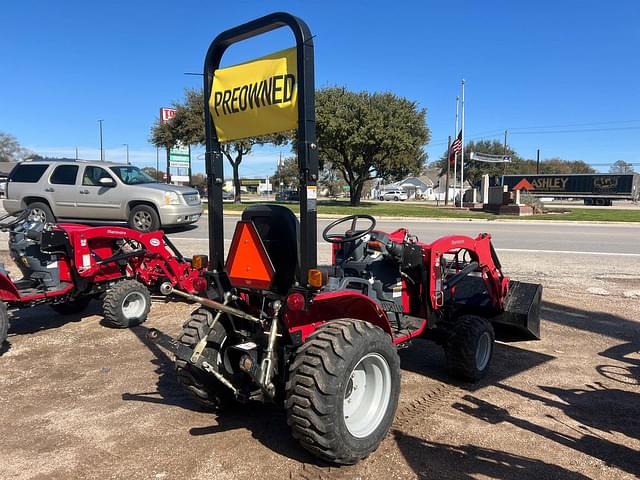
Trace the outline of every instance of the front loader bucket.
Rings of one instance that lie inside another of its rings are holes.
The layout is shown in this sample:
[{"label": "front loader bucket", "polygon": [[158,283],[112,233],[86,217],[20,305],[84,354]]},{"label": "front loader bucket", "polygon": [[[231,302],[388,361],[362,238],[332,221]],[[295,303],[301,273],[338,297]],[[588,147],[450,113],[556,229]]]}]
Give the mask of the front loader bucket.
[{"label": "front loader bucket", "polygon": [[540,315],[542,291],[542,285],[511,280],[509,283],[509,291],[505,299],[503,312],[490,320],[498,326],[506,326],[509,332],[515,334],[515,338],[511,337],[511,339],[540,339]]}]

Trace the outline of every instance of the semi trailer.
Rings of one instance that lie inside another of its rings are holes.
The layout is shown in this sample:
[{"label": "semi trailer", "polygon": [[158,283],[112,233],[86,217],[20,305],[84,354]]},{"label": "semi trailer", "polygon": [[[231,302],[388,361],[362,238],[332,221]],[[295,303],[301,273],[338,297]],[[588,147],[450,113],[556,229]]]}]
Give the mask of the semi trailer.
[{"label": "semi trailer", "polygon": [[510,190],[524,190],[534,196],[559,198],[563,199],[572,198],[583,199],[585,205],[611,206],[614,200],[629,200],[638,201],[640,194],[640,173],[630,174],[544,174],[506,175],[502,176],[502,185],[508,186]]}]

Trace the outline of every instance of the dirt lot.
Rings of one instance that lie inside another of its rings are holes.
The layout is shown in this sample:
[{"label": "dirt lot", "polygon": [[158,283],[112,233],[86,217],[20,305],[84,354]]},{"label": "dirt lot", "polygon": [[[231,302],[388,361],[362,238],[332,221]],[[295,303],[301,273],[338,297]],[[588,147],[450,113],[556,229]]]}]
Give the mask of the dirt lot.
[{"label": "dirt lot", "polygon": [[60,317],[44,306],[27,310],[14,319],[0,362],[0,479],[234,479],[257,478],[280,479],[472,479],[631,479],[640,476],[640,281],[637,258],[535,257],[512,254],[503,256],[503,265],[520,267],[509,272],[516,276],[544,282],[543,341],[497,345],[492,374],[478,385],[456,384],[444,373],[442,350],[421,340],[401,353],[403,370],[401,402],[395,423],[379,450],[357,466],[331,469],[307,454],[290,437],[283,412],[274,407],[249,406],[217,415],[201,411],[175,382],[171,357],[144,339],[147,328],[154,327],[175,335],[192,307],[185,304],[154,304],[149,322],[133,330],[114,330],[101,326],[97,303],[82,317]]}]

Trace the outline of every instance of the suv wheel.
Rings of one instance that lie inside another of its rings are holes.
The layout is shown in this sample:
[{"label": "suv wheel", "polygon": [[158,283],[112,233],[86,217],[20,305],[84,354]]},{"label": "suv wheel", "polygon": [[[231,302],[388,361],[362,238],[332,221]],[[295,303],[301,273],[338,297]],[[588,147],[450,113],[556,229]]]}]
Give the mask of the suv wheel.
[{"label": "suv wheel", "polygon": [[128,220],[128,223],[131,228],[141,232],[148,232],[158,230],[160,227],[160,220],[158,214],[153,207],[146,205],[139,205],[131,209]]},{"label": "suv wheel", "polygon": [[33,202],[28,205],[29,214],[28,219],[31,220],[40,221],[43,223],[52,223],[56,221],[55,217],[53,213],[48,205],[42,202]]}]

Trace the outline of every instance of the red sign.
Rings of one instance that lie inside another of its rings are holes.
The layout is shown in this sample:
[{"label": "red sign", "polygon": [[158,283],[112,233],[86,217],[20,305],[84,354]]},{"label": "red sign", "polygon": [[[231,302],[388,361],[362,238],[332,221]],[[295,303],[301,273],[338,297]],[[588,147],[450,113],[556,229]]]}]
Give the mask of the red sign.
[{"label": "red sign", "polygon": [[161,123],[165,123],[169,120],[175,116],[176,110],[171,108],[161,108],[160,111],[160,117]]},{"label": "red sign", "polygon": [[524,190],[528,191],[535,190],[535,187],[525,178],[524,177],[521,181],[516,184],[513,188],[514,192],[516,190]]}]

